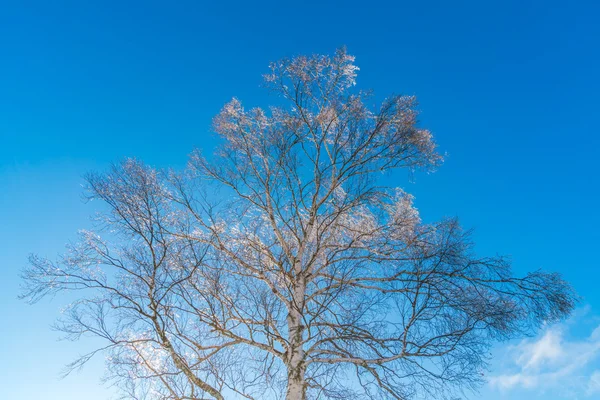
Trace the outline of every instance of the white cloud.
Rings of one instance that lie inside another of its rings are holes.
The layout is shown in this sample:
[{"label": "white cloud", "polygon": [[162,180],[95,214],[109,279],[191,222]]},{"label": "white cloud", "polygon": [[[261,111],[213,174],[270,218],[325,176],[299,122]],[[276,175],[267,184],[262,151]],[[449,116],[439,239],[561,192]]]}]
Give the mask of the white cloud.
[{"label": "white cloud", "polygon": [[587,388],[586,393],[587,397],[597,393],[600,393],[600,370],[595,370],[592,374],[589,379]]},{"label": "white cloud", "polygon": [[563,324],[546,328],[538,338],[524,340],[516,345],[505,346],[502,351],[506,359],[502,368],[503,372],[493,376],[488,380],[491,387],[502,391],[507,391],[519,388],[543,393],[548,390],[556,388],[569,391],[575,397],[597,395],[600,391],[600,370],[590,371],[595,364],[600,365],[600,326],[596,327],[587,337],[576,339],[570,337],[568,328],[573,325],[573,321]]},{"label": "white cloud", "polygon": [[517,386],[521,386],[527,388],[537,387],[538,382],[538,378],[535,376],[531,376],[523,374],[516,374],[512,375],[501,375],[490,378],[490,383],[494,386],[505,390],[510,389]]},{"label": "white cloud", "polygon": [[538,341],[531,343],[521,343],[519,351],[521,353],[516,360],[516,363],[525,370],[536,369],[547,364],[559,360],[563,356],[562,339],[562,332],[555,328],[547,330],[544,334]]}]

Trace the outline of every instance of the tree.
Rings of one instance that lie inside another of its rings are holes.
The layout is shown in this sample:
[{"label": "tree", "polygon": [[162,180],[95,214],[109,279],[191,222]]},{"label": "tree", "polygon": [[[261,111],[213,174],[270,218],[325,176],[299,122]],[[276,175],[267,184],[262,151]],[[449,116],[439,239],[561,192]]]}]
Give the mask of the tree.
[{"label": "tree", "polygon": [[[528,334],[544,323],[565,318],[574,306],[574,292],[557,274],[539,271],[513,278],[507,258],[480,258],[474,253],[469,231],[463,231],[455,218],[428,225],[422,222],[409,193],[382,185],[379,176],[394,169],[432,169],[442,162],[430,133],[418,127],[415,98],[392,95],[374,112],[365,104],[370,95],[354,89],[356,73],[354,58],[341,49],[332,56],[297,57],[272,64],[265,85],[282,99],[283,106],[246,111],[235,98],[214,118],[214,130],[222,140],[218,151],[209,159],[195,151],[185,172],[157,171],[136,160],[127,160],[106,173],[88,175],[89,198],[103,200],[108,209],[99,217],[97,233],[83,232],[81,241],[56,263],[33,256],[25,277],[24,297],[34,301],[63,290],[80,294],[59,326],[72,340],[88,333],[105,339],[109,370],[130,397],[182,399],[225,398],[347,399],[352,398],[445,398],[465,388],[476,388],[482,379],[492,341]],[[70,365],[71,370],[84,364],[98,349]]]}]

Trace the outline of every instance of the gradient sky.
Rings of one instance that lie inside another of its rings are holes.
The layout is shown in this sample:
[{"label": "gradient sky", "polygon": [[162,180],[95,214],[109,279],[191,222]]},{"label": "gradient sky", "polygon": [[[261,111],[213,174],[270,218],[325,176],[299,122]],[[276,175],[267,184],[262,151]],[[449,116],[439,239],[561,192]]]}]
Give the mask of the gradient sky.
[{"label": "gradient sky", "polygon": [[600,106],[600,7],[597,2],[509,1],[369,2],[249,2],[206,5],[198,1],[157,2],[149,1],[2,1],[0,6],[0,305],[2,313],[0,349],[0,397],[5,399],[90,400],[108,399],[111,392],[99,383],[104,364],[100,357],[82,371],[59,381],[60,369],[78,354],[93,348],[94,342],[67,343],[49,328],[65,302],[60,297],[31,306],[17,300],[20,270],[31,252],[54,258],[79,229],[88,227],[92,207],[80,201],[82,175],[89,170],[101,170],[125,157],[135,156],[155,166],[182,166],[194,146],[211,151],[214,144],[210,130],[211,117],[234,95],[248,106],[268,106],[271,97],[258,87],[270,61],[297,54],[330,53],[345,44],[359,66],[358,87],[374,89],[378,96],[394,93],[414,94],[420,99],[421,124],[431,130],[448,158],[437,173],[394,182],[416,195],[416,204],[425,220],[458,215],[466,227],[474,228],[479,254],[512,256],[516,273],[540,268],[562,272],[582,297],[576,315],[567,322],[547,328],[536,337],[495,346],[489,384],[471,399],[600,399],[600,271],[598,264],[600,214],[598,181]]}]

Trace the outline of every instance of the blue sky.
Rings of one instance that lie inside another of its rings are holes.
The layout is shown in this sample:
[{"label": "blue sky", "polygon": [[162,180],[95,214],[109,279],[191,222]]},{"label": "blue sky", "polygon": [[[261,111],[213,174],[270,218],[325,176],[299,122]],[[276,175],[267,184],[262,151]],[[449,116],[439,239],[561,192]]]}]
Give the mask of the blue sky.
[{"label": "blue sky", "polygon": [[182,166],[193,147],[212,149],[211,118],[234,95],[248,105],[268,105],[272,99],[259,86],[270,61],[297,54],[328,53],[345,44],[360,68],[358,86],[374,89],[378,96],[394,93],[414,94],[420,99],[421,123],[432,131],[448,159],[437,173],[394,182],[416,195],[416,204],[425,220],[458,215],[465,226],[474,228],[479,253],[511,255],[517,273],[540,268],[562,272],[582,297],[576,315],[565,323],[546,328],[538,337],[496,346],[490,373],[491,383],[470,398],[503,399],[583,399],[600,397],[600,326],[598,248],[600,219],[598,173],[600,111],[600,53],[598,49],[600,6],[594,2],[512,1],[492,2],[296,2],[204,4],[200,2],[96,2],[64,1],[44,2],[7,0],[0,6],[0,265],[1,342],[0,391],[5,399],[107,399],[111,391],[99,385],[104,360],[95,360],[80,373],[58,381],[61,367],[94,344],[57,342],[58,334],[49,328],[64,302],[59,298],[32,306],[17,301],[19,273],[31,251],[54,258],[79,229],[88,227],[92,207],[81,202],[81,175],[132,155],[156,166]]}]

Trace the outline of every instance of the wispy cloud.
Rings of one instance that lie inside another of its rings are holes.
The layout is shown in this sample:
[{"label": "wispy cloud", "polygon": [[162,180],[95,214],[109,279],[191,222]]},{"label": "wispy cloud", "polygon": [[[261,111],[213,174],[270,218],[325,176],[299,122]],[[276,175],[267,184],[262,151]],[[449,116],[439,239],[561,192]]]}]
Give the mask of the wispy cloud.
[{"label": "wispy cloud", "polygon": [[586,395],[590,396],[596,394],[600,394],[600,370],[595,370],[591,375],[588,382],[586,393]]},{"label": "wispy cloud", "polygon": [[542,393],[555,388],[568,391],[571,397],[595,396],[600,393],[600,362],[600,325],[582,337],[574,337],[570,331],[586,316],[587,311],[572,320],[565,323],[546,328],[537,338],[524,340],[515,345],[509,345],[503,348],[504,360],[501,367],[502,373],[494,375],[489,379],[489,383],[492,388],[503,391],[508,391],[516,389],[525,389]]}]

